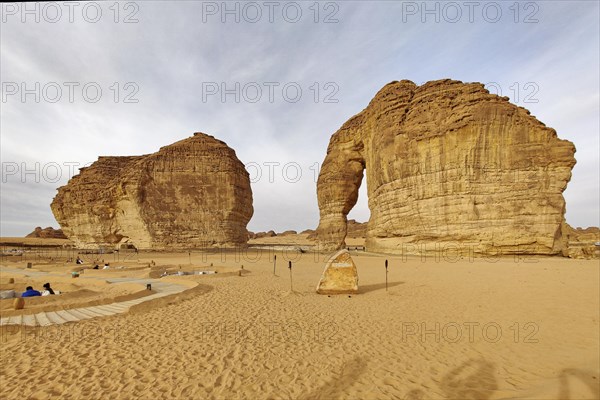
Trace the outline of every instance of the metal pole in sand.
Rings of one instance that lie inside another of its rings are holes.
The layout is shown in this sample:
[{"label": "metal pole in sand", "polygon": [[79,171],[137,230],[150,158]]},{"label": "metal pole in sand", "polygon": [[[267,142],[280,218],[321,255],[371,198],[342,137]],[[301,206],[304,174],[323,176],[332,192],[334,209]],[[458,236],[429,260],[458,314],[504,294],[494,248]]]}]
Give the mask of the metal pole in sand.
[{"label": "metal pole in sand", "polygon": [[277,274],[276,273],[276,259],[277,259],[276,255],[274,255],[273,262],[273,275]]},{"label": "metal pole in sand", "polygon": [[290,286],[291,292],[293,292],[293,288],[292,275],[292,261],[289,261],[288,267],[290,272]]},{"label": "metal pole in sand", "polygon": [[188,252],[189,258],[189,264],[191,265],[192,264],[191,261],[191,252]]},{"label": "metal pole in sand", "polygon": [[388,261],[386,258],[385,262],[386,278],[385,276],[386,286],[386,293],[388,290]]}]

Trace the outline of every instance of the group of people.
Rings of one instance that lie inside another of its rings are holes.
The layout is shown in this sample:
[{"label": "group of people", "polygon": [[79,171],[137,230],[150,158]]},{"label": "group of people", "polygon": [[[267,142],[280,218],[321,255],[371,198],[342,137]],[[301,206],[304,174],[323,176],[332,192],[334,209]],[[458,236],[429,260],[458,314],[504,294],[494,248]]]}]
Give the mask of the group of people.
[{"label": "group of people", "polygon": [[30,297],[43,296],[52,295],[56,294],[54,290],[51,288],[49,283],[45,283],[43,286],[44,290],[41,292],[37,290],[33,289],[33,287],[31,286],[26,287],[26,291],[22,293],[21,297]]},{"label": "group of people", "polygon": [[[94,267],[91,268],[97,270],[101,268],[102,269],[107,270],[105,269],[110,269],[110,265],[107,261],[102,268],[97,264],[96,263]],[[76,264],[80,265],[84,264],[84,261],[78,256],[75,262],[76,262]]]},{"label": "group of people", "polygon": [[[31,286],[27,286],[25,291],[22,293],[21,297],[29,297],[44,296],[51,295],[60,294],[60,292],[57,293],[51,288],[50,283],[45,283],[43,286],[44,290],[40,292],[40,291],[36,290]],[[85,262],[78,256],[75,262],[80,265]],[[109,263],[104,263],[102,269],[106,270],[111,268]],[[92,269],[100,269],[100,267],[97,263]],[[71,259],[67,261],[71,261]]]}]

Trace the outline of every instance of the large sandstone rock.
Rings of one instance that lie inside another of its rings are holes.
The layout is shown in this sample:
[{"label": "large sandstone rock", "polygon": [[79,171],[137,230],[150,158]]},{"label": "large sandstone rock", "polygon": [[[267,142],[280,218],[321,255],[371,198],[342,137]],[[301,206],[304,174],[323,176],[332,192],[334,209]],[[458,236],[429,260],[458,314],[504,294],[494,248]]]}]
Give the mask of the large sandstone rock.
[{"label": "large sandstone rock", "polygon": [[253,213],[249,175],[233,150],[223,142],[203,133],[196,133],[191,137],[162,148],[156,153],[142,156],[120,157],[101,157],[89,167],[81,169],[80,174],[72,178],[67,185],[60,188],[52,203],[51,208],[64,233],[80,247],[84,247],[130,243],[141,249],[184,248],[219,246],[237,246],[247,243],[246,226]]},{"label": "large sandstone rock", "polygon": [[565,201],[562,195],[571,177],[575,149],[572,143],[558,138],[556,132],[539,121],[525,109],[509,103],[508,98],[492,95],[479,83],[465,83],[449,80],[433,81],[420,86],[406,80],[390,83],[380,90],[365,110],[348,120],[331,138],[318,180],[317,190],[321,221],[316,232],[321,250],[342,249],[347,230],[346,216],[356,202],[365,169],[367,176],[367,189],[371,214],[368,224],[366,245],[368,250],[403,253],[419,253],[451,249],[477,253],[565,254],[565,242],[561,228],[564,219]]},{"label": "large sandstone rock", "polygon": [[568,256],[571,258],[589,259],[596,258],[600,258],[600,229],[597,227],[589,227],[585,229],[579,228],[573,228],[565,223],[563,226],[563,234],[565,234],[568,245]]},{"label": "large sandstone rock", "polygon": [[33,232],[25,236],[28,238],[52,239],[68,239],[64,234],[61,229],[56,229],[56,230],[51,227],[47,227],[43,229],[40,227],[36,227]]},{"label": "large sandstone rock", "polygon": [[348,251],[343,249],[332,256],[328,261],[317,287],[317,294],[351,294],[358,293],[358,276],[357,269]]}]

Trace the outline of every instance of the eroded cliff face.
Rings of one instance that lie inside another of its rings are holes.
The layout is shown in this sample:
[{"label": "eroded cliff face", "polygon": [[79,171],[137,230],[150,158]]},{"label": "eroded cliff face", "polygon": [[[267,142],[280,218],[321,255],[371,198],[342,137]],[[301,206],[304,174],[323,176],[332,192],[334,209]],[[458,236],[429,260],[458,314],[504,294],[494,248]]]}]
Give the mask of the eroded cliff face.
[{"label": "eroded cliff face", "polygon": [[429,82],[419,87],[411,81],[391,82],[378,92],[366,109],[346,122],[331,138],[317,184],[320,219],[317,235],[321,250],[334,250],[344,247],[346,232],[346,216],[355,204],[365,169],[371,215],[368,225],[366,242],[368,250],[412,254],[456,248],[462,252],[502,254],[564,254],[565,242],[561,229],[565,211],[565,201],[562,195],[571,177],[571,170],[575,163],[573,143],[557,138],[556,132],[539,121],[525,109],[509,103],[507,98],[491,94],[480,84],[446,80]]},{"label": "eroded cliff face", "polygon": [[162,148],[156,153],[142,156],[126,157],[101,157],[89,167],[81,169],[80,174],[72,178],[67,185],[60,188],[51,205],[52,210],[64,233],[80,247],[110,246],[120,243],[131,243],[141,249],[191,248],[218,246],[226,247],[244,245],[247,241],[246,226],[253,214],[252,199],[249,175],[233,150],[223,142],[203,133],[196,133],[191,137]]}]

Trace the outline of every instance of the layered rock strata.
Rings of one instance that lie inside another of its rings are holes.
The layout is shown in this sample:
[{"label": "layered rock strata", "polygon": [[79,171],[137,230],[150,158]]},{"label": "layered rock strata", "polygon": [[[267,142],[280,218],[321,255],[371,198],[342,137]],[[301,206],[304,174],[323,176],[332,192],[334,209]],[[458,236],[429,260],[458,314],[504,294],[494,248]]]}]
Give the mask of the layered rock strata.
[{"label": "layered rock strata", "polygon": [[246,226],[253,213],[249,175],[233,150],[223,142],[203,133],[196,133],[191,137],[162,148],[156,153],[141,156],[101,157],[89,167],[81,169],[79,175],[73,177],[66,186],[60,188],[51,205],[52,210],[64,233],[79,247],[111,246],[116,244],[131,243],[139,249],[157,249],[240,246],[247,242]]},{"label": "layered rock strata", "polygon": [[346,216],[357,201],[359,189],[366,169],[368,200],[371,216],[368,223],[366,244],[369,251],[415,254],[452,248],[459,252],[475,253],[566,254],[566,241],[561,227],[564,221],[565,201],[562,194],[570,179],[575,160],[573,143],[558,138],[555,130],[544,125],[525,109],[512,104],[506,98],[489,93],[482,84],[445,80],[429,82],[419,87],[409,80],[391,83],[382,88],[364,110],[347,121],[331,138],[318,180],[317,188],[320,216],[317,236],[321,251],[343,248],[347,231]]}]

